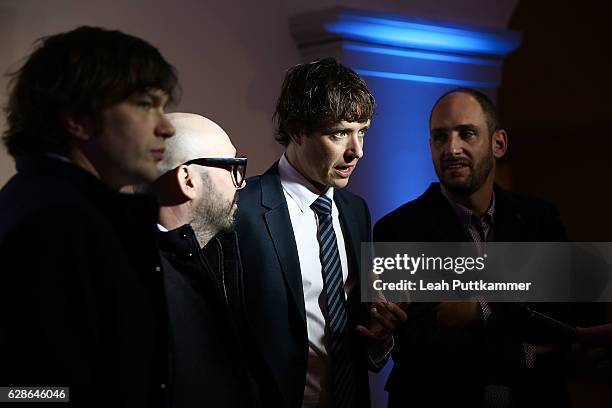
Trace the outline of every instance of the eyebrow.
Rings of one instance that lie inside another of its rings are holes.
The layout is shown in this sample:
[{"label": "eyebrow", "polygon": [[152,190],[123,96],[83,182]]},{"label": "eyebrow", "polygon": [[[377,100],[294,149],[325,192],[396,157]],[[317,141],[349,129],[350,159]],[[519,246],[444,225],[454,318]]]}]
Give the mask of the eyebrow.
[{"label": "eyebrow", "polygon": [[435,128],[430,130],[430,133],[438,133],[451,130],[465,131],[468,130],[475,131],[479,131],[479,129],[476,125],[470,124],[462,124],[460,125],[454,126],[453,128],[449,128],[443,127]]},{"label": "eyebrow", "polygon": [[443,128],[442,127],[438,128],[432,129],[430,131],[431,134],[444,132],[447,131],[447,128]]},{"label": "eyebrow", "polygon": [[[345,127],[331,127],[323,130],[323,134],[324,133],[328,134],[341,132],[346,131],[351,131],[352,129],[353,128]],[[370,125],[366,125],[362,127],[357,130],[367,130],[372,126]]]},{"label": "eyebrow", "polygon": [[165,109],[171,101],[170,97],[167,93],[160,89],[156,88],[150,89],[144,89],[140,91],[136,91],[135,94],[138,95],[150,97],[154,103],[163,105]]},{"label": "eyebrow", "polygon": [[458,130],[463,130],[463,131],[467,130],[478,131],[479,129],[476,125],[470,124],[466,124],[462,125],[459,125],[454,128]]}]

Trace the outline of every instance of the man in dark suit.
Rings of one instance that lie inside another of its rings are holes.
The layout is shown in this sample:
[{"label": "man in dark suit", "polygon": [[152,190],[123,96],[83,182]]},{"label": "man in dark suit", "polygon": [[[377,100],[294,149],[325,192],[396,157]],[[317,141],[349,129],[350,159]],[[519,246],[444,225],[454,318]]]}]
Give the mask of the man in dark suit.
[{"label": "man in dark suit", "polygon": [[165,141],[175,131],[165,116],[165,107],[173,98],[177,77],[174,69],[153,46],[140,39],[120,32],[90,27],[80,28],[45,38],[14,75],[7,108],[7,129],[4,135],[5,146],[16,161],[17,173],[0,191],[0,350],[0,385],[18,388],[68,386],[71,406],[92,407],[164,407],[166,400],[167,362],[164,302],[160,261],[156,243],[157,206],[153,197],[121,194],[118,190],[126,185],[152,182],[157,174],[156,164],[163,158]]},{"label": "man in dark suit", "polygon": [[243,262],[248,318],[272,381],[261,385],[263,406],[312,407],[354,407],[370,405],[367,368],[379,369],[392,345],[391,332],[406,316],[395,304],[379,303],[369,313],[366,305],[360,302],[361,286],[359,273],[360,243],[370,241],[370,213],[363,199],[343,190],[363,152],[363,141],[373,115],[374,99],[362,79],[354,72],[330,58],[291,67],[285,78],[275,113],[278,126],[277,141],[285,147],[285,154],[265,174],[249,179],[240,196],[237,229]]},{"label": "man in dark suit", "polygon": [[[437,304],[413,304],[408,310],[409,320],[397,331],[397,344],[393,356],[395,364],[387,384],[390,407],[485,406],[495,407],[524,406],[566,406],[568,402],[558,354],[553,346],[533,343],[510,331],[508,316],[513,314],[513,305],[497,305],[473,299],[465,302],[444,302]],[[494,104],[483,94],[472,89],[460,88],[444,94],[434,105],[430,119],[430,145],[433,161],[440,183],[433,183],[424,194],[383,217],[374,228],[374,240],[380,242],[453,242],[472,241],[478,243],[488,241],[565,241],[564,230],[555,207],[547,202],[507,191],[494,184],[496,161],[506,153],[508,135],[500,126]],[[559,308],[544,306],[545,311],[554,314],[559,312]]]},{"label": "man in dark suit", "polygon": [[235,149],[226,133],[215,123],[199,115],[183,113],[170,113],[168,117],[176,132],[174,137],[167,142],[165,159],[159,164],[160,177],[153,183],[152,190],[160,201],[159,233],[166,298],[167,299],[173,376],[171,384],[174,406],[180,408],[212,406],[229,408],[257,407],[254,382],[248,369],[249,334],[246,330],[241,267],[236,236],[233,228],[238,190],[245,185],[246,158],[237,158]]}]

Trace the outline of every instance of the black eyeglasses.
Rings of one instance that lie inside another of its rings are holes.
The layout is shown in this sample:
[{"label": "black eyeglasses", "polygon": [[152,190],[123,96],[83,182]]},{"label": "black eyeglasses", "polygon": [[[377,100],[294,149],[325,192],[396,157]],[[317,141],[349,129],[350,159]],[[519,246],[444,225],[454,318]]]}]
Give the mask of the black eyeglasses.
[{"label": "black eyeglasses", "polygon": [[247,163],[247,157],[235,157],[233,158],[199,158],[190,160],[184,163],[184,165],[189,165],[194,164],[204,166],[222,168],[231,172],[233,182],[236,188],[239,189],[243,188],[245,184],[245,179]]}]

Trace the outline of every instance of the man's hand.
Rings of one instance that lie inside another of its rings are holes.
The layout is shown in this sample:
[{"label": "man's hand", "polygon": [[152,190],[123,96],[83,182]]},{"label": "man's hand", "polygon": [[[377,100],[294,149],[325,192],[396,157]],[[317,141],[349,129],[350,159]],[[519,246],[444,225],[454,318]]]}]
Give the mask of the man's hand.
[{"label": "man's hand", "polygon": [[612,378],[612,324],[605,324],[603,325],[584,328],[576,327],[576,334],[580,343],[574,343],[572,349],[575,364],[579,370],[587,374],[592,374]]},{"label": "man's hand", "polygon": [[401,307],[394,303],[390,302],[376,302],[370,310],[371,318],[370,324],[366,327],[361,325],[357,326],[356,330],[367,339],[369,348],[373,351],[378,351],[383,350],[391,345],[392,336],[393,332],[407,319],[407,315]]},{"label": "man's hand", "polygon": [[606,346],[612,346],[612,323],[583,328],[579,327],[575,329],[576,334],[579,340],[584,343],[590,344],[594,344]]},{"label": "man's hand", "polygon": [[612,378],[612,367],[610,350],[604,347],[599,347],[585,346],[579,343],[574,343],[572,346],[572,362],[577,371],[583,375],[608,378]]},{"label": "man's hand", "polygon": [[437,314],[437,320],[440,325],[449,328],[456,328],[460,329],[470,327],[482,322],[482,312],[480,304],[476,299],[471,301],[459,302],[443,302],[437,305],[435,309]]}]

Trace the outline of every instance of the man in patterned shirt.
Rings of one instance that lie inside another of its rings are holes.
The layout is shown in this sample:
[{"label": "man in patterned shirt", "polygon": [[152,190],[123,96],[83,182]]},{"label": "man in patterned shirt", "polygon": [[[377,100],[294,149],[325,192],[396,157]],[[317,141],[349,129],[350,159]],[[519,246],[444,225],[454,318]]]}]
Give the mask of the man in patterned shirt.
[{"label": "man in patterned shirt", "polygon": [[[565,406],[568,402],[561,370],[555,369],[560,360],[551,347],[529,343],[509,334],[506,323],[492,304],[475,299],[467,302],[414,303],[408,313],[409,319],[397,333],[397,345],[393,354],[395,366],[386,385],[390,395],[389,407],[410,406],[482,406],[497,407],[522,406]],[[507,147],[507,132],[501,128],[495,107],[488,97],[475,89],[459,88],[442,95],[433,108],[430,118],[430,145],[433,163],[440,183],[433,183],[424,194],[383,217],[374,228],[374,240],[382,242],[473,242],[480,246],[489,241],[531,242],[536,241],[565,241],[565,234],[557,210],[549,203],[506,191],[495,184],[496,161],[505,155]]]}]

